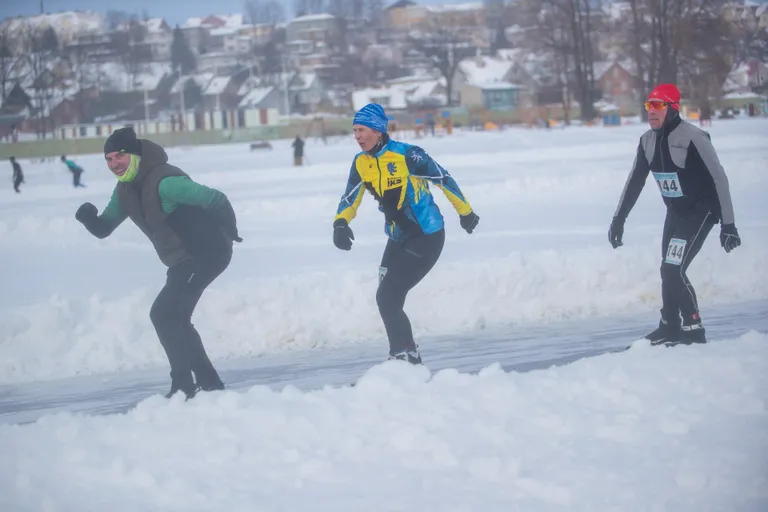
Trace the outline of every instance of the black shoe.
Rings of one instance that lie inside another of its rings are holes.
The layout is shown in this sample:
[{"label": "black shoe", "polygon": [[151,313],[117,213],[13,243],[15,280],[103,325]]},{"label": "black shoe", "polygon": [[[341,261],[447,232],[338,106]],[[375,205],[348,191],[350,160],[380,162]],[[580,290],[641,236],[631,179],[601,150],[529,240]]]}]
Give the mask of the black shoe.
[{"label": "black shoe", "polygon": [[225,390],[225,386],[223,382],[219,381],[215,383],[198,384],[197,390],[199,390],[208,392],[213,391],[220,391]]},{"label": "black shoe", "polygon": [[418,350],[418,346],[416,346],[394,354],[390,354],[388,360],[401,360],[406,361],[411,364],[418,365],[422,365],[422,360],[420,354]]},{"label": "black shoe", "polygon": [[651,342],[651,346],[654,346],[670,342],[678,342],[681,337],[681,329],[679,323],[675,324],[666,321],[663,319],[659,321],[659,327],[644,337]]},{"label": "black shoe", "polygon": [[706,338],[706,332],[701,322],[694,322],[696,323],[686,324],[682,326],[680,339],[677,343],[690,345],[694,343],[707,343]]}]

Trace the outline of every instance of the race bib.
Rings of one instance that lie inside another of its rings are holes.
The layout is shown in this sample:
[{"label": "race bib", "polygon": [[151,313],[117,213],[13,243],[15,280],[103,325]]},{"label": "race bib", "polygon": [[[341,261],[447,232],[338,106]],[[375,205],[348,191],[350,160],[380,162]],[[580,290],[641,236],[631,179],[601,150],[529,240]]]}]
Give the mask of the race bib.
[{"label": "race bib", "polygon": [[685,240],[674,238],[672,238],[669,244],[664,262],[669,264],[676,265],[681,265],[685,251],[685,248],[687,243]]},{"label": "race bib", "polygon": [[653,172],[654,177],[661,193],[665,197],[682,197],[683,195],[677,172],[664,173],[660,172]]}]

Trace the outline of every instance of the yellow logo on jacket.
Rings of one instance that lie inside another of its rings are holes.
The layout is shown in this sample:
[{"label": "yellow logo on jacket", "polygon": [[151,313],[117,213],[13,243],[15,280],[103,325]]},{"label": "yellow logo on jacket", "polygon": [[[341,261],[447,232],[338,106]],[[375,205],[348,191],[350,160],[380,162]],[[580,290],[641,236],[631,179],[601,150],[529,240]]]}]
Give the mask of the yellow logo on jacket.
[{"label": "yellow logo on jacket", "polygon": [[356,161],[356,168],[363,182],[371,184],[373,188],[379,196],[383,196],[386,191],[399,188],[403,189],[400,202],[404,196],[405,186],[410,175],[405,158],[404,156],[387,150],[379,159],[366,154],[359,156]]}]

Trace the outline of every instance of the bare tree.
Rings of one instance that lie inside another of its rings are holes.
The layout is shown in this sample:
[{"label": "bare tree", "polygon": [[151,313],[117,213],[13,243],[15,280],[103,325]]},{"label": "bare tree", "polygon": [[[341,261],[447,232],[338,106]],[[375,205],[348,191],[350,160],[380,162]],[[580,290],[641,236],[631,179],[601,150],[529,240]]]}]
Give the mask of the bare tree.
[{"label": "bare tree", "polygon": [[21,60],[14,46],[13,35],[8,24],[4,24],[0,29],[0,105],[4,102],[12,87],[12,81],[16,74],[17,68]]},{"label": "bare tree", "polygon": [[25,46],[28,50],[28,60],[32,82],[31,87],[34,93],[33,105],[37,128],[38,137],[45,139],[48,132],[52,128],[49,117],[52,99],[55,93],[55,88],[61,84],[59,79],[53,69],[53,62],[59,48],[58,38],[53,28],[49,26],[45,27],[40,25],[34,26],[28,24],[24,32],[26,40]]},{"label": "bare tree", "polygon": [[434,67],[446,81],[446,90],[448,105],[453,105],[453,82],[461,60],[473,55],[475,51],[468,38],[455,27],[443,26],[435,26],[427,32],[410,36],[410,43],[416,50],[424,54],[431,62]]},{"label": "bare tree", "polygon": [[256,25],[261,25],[261,24],[274,26],[285,20],[285,14],[282,1],[276,0],[247,0],[244,5],[245,14],[249,23]]},{"label": "bare tree", "polygon": [[141,72],[143,65],[151,59],[151,51],[148,45],[144,44],[145,39],[147,32],[147,26],[135,19],[133,19],[121,30],[113,32],[111,36],[113,46],[126,72],[128,78],[127,89],[133,89],[137,87],[137,75]]},{"label": "bare tree", "polygon": [[326,12],[326,0],[294,0],[293,4],[295,16],[301,16],[311,14],[318,14]]},{"label": "bare tree", "polygon": [[658,83],[677,83],[688,89],[690,96],[702,99],[717,92],[734,61],[737,45],[732,44],[737,36],[722,15],[728,0],[629,0],[632,14],[632,20],[627,44],[636,66],[640,89],[643,97]]}]

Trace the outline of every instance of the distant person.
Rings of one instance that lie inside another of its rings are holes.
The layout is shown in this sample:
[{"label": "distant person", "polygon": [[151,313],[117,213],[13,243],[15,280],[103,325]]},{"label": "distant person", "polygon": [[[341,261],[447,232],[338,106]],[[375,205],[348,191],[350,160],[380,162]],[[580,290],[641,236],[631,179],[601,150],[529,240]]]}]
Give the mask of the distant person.
[{"label": "distant person", "polygon": [[361,151],[354,156],[345,191],[341,198],[333,224],[333,243],[339,249],[347,251],[352,248],[353,232],[348,224],[354,219],[366,191],[372,194],[385,218],[385,229],[388,239],[379,268],[379,282],[376,299],[389,341],[389,359],[403,360],[415,364],[423,363],[414,339],[411,324],[404,310],[407,293],[427,275],[439,259],[445,240],[444,219],[430,189],[430,184],[440,188],[460,216],[460,225],[470,235],[479,223],[479,216],[475,213],[452,176],[420,147],[392,140],[388,134],[388,120],[382,105],[368,104],[358,111],[353,120],[354,135]]},{"label": "distant person", "polygon": [[292,144],[293,150],[294,162],[294,166],[302,166],[303,162],[304,150],[305,142],[298,134]]},{"label": "distant person", "polygon": [[83,203],[74,216],[97,238],[107,238],[127,217],[131,219],[150,240],[162,263],[168,267],[166,282],[150,309],[150,317],[170,364],[171,388],[167,398],[180,391],[192,399],[198,390],[208,391],[224,389],[224,385],[208,357],[199,334],[191,322],[193,312],[203,292],[228,266],[232,256],[233,242],[240,242],[233,209],[226,195],[217,190],[198,184],[180,169],[168,163],[168,157],[163,148],[151,141],[137,138],[132,128],[126,127],[114,131],[103,146],[107,165],[118,181],[107,206],[100,215],[92,203]]},{"label": "distant person", "polygon": [[694,289],[686,274],[688,267],[701,248],[708,234],[717,222],[721,222],[720,242],[727,254],[742,244],[736,227],[728,179],[711,142],[709,134],[679,117],[680,93],[674,84],[660,84],[651,91],[645,104],[650,129],[641,136],[633,166],[621,196],[609,230],[609,240],[614,249],[622,245],[625,220],[639,197],[650,171],[653,175],[667,209],[662,238],[661,291],[662,299],[661,318],[658,328],[646,336],[652,345],[664,344],[668,346],[677,344],[706,343],[705,334]]},{"label": "distant person", "polygon": [[20,165],[16,160],[14,156],[11,156],[9,159],[12,165],[13,171],[12,177],[13,187],[16,193],[20,193],[20,184],[25,183],[24,176],[22,169]]},{"label": "distant person", "polygon": [[81,187],[85,188],[85,185],[81,183],[81,176],[83,172],[82,168],[69,159],[67,159],[66,155],[61,155],[61,161],[67,166],[68,170],[72,173],[73,177],[73,186],[76,188]]}]

